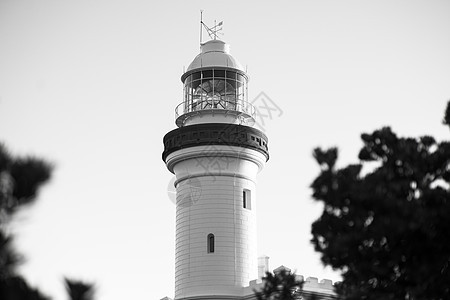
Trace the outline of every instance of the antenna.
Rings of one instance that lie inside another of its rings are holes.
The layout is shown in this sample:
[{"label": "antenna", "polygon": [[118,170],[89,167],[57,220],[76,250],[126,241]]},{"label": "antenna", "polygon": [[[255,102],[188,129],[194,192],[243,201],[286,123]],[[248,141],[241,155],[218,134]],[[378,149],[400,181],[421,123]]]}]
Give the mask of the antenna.
[{"label": "antenna", "polygon": [[202,16],[203,10],[200,10],[201,15],[200,22],[200,47],[202,43],[202,37],[203,25]]},{"label": "antenna", "polygon": [[205,28],[210,38],[215,40],[217,39],[217,35],[219,34],[223,35],[223,33],[219,32],[220,30],[221,32],[223,28],[221,26],[223,25],[223,21],[221,21],[217,24],[215,19],[214,23],[214,27],[209,27],[203,22],[202,17],[203,10],[200,10],[201,14],[200,27],[200,45],[202,42],[202,36],[203,28]]}]

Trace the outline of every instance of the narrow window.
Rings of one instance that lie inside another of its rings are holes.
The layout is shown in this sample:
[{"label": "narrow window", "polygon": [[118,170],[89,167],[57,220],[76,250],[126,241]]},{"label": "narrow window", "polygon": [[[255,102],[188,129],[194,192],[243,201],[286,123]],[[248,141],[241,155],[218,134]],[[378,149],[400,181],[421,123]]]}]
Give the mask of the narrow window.
[{"label": "narrow window", "polygon": [[210,253],[214,253],[215,247],[215,238],[213,234],[211,232],[209,235],[208,233],[207,240],[207,252]]},{"label": "narrow window", "polygon": [[250,211],[251,207],[251,191],[246,189],[244,189],[243,192],[243,208],[249,209]]}]

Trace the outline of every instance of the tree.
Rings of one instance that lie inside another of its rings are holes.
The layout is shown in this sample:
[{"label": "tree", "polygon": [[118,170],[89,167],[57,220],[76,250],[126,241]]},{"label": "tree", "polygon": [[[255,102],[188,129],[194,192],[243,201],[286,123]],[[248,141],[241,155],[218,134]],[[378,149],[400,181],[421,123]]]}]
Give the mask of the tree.
[{"label": "tree", "polygon": [[298,279],[296,274],[291,272],[290,270],[283,269],[273,274],[266,271],[266,276],[262,278],[263,280],[263,285],[262,289],[258,290],[254,290],[255,295],[257,300],[317,300],[321,299],[317,294],[313,292],[309,292],[305,293],[303,290],[304,281]]},{"label": "tree", "polygon": [[[29,156],[25,157],[14,157],[7,151],[5,146],[0,143],[0,299],[5,300],[46,300],[50,299],[39,292],[39,290],[29,286],[22,276],[18,275],[16,271],[17,266],[22,262],[22,258],[15,250],[12,244],[12,236],[6,233],[5,226],[10,220],[16,211],[22,207],[33,203],[36,199],[38,191],[51,177],[52,165],[44,160],[34,157]],[[93,300],[93,286],[88,284],[71,280],[65,279],[66,286],[71,300]]]},{"label": "tree", "polygon": [[[313,242],[316,251],[320,252],[323,263],[342,271],[343,281],[337,285],[337,293],[345,299],[448,299],[450,292],[450,224],[449,220],[450,212],[450,142],[436,142],[433,137],[407,138],[398,137],[388,126],[369,134],[361,134],[363,146],[359,154],[360,163],[337,169],[335,165],[338,155],[337,148],[332,148],[327,150],[315,149],[313,155],[321,168],[321,172],[311,185],[314,199],[324,204],[323,214],[312,225]],[[450,125],[450,102],[448,102],[443,124]]]},{"label": "tree", "polygon": [[38,289],[30,287],[24,279],[20,276],[13,276],[2,280],[0,280],[0,299],[5,300],[50,300],[50,298],[42,294]]},{"label": "tree", "polygon": [[22,260],[20,255],[15,251],[12,245],[12,236],[6,233],[5,226],[18,208],[31,203],[35,200],[39,188],[50,179],[52,166],[44,160],[32,157],[14,157],[8,152],[3,144],[0,144],[0,299],[11,300],[47,300],[48,298],[40,293],[37,289],[30,287],[23,278],[16,273],[16,269],[18,265]]},{"label": "tree", "polygon": [[282,269],[274,274],[266,271],[266,276],[262,278],[263,280],[263,288],[259,291],[255,291],[255,293],[257,300],[292,300],[301,299],[301,293],[304,281],[297,280],[295,273]]},{"label": "tree", "polygon": [[68,295],[69,293],[70,300],[93,300],[94,298],[94,286],[91,284],[86,283],[65,278],[65,284]]},{"label": "tree", "polygon": [[24,157],[14,157],[7,151],[5,146],[0,143],[0,226],[5,224],[18,208],[31,203],[35,201],[38,189],[46,182],[50,179],[52,169],[52,165],[41,159],[30,156]]}]

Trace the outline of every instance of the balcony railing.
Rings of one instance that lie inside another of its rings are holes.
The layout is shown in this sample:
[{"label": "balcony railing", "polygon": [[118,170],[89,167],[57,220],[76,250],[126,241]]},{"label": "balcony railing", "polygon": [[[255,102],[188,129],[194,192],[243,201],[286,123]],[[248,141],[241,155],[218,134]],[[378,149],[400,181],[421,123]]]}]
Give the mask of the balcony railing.
[{"label": "balcony railing", "polygon": [[256,108],[250,103],[246,101],[233,101],[217,99],[212,98],[207,100],[188,102],[190,103],[183,102],[178,105],[175,109],[175,115],[176,123],[179,124],[179,123],[184,124],[184,121],[196,113],[207,112],[219,112],[241,115],[246,119],[252,118],[254,122],[256,118]]}]

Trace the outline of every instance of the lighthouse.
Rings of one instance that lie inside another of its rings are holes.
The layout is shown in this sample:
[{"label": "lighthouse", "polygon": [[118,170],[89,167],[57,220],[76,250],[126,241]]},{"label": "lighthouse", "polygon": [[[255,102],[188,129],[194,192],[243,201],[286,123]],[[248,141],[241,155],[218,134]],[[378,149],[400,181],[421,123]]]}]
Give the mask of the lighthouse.
[{"label": "lighthouse", "polygon": [[249,282],[258,278],[258,265],[256,235],[256,178],[269,158],[267,136],[255,127],[256,108],[248,101],[248,76],[242,66],[230,53],[230,46],[219,39],[213,39],[201,44],[201,50],[181,77],[183,88],[183,100],[175,107],[175,123],[178,128],[167,133],[163,138],[164,150],[162,157],[169,171],[175,174],[176,203],[175,284],[175,299],[240,299]]}]

